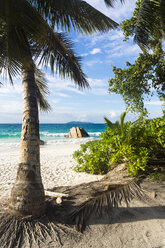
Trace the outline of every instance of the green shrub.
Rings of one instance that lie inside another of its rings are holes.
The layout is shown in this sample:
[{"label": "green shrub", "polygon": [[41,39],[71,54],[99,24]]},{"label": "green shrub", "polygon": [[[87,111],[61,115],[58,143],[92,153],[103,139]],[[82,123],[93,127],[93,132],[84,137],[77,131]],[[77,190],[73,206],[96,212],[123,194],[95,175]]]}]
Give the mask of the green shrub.
[{"label": "green shrub", "polygon": [[133,177],[148,170],[149,168],[149,163],[150,159],[157,158],[160,156],[165,156],[165,118],[159,118],[151,120],[145,120],[143,121],[140,119],[134,123],[130,122],[123,123],[127,112],[124,112],[121,116],[120,122],[112,123],[106,118],[105,119],[108,126],[104,133],[100,135],[101,140],[91,141],[85,144],[81,145],[81,149],[73,154],[74,159],[76,159],[77,163],[75,170],[84,172],[83,171],[94,174],[102,174],[106,173],[113,167],[117,164],[124,162],[126,165],[128,171]]},{"label": "green shrub", "polygon": [[104,143],[100,140],[96,140],[94,141],[90,141],[85,144],[82,144],[80,150],[74,152],[73,157],[77,162],[78,164],[74,169],[75,171],[80,172],[85,172],[83,171],[93,174],[104,174],[108,172],[109,168],[109,158],[110,151],[109,146]]}]

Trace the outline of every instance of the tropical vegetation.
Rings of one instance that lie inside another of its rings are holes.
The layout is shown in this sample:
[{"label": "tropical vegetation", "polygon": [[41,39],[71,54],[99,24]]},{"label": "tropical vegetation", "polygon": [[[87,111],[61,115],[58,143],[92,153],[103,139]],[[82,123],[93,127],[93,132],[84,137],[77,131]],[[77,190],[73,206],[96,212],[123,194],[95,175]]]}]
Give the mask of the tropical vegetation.
[{"label": "tropical vegetation", "polygon": [[136,7],[133,13],[133,16],[129,19],[125,19],[121,24],[121,28],[123,32],[125,37],[125,41],[126,41],[133,36],[135,43],[136,41],[142,50],[142,51],[138,56],[134,63],[126,62],[127,67],[123,69],[113,66],[114,78],[109,79],[109,93],[113,92],[121,95],[123,98],[127,106],[131,108],[131,110],[136,111],[143,112],[144,114],[148,113],[144,107],[144,101],[147,95],[150,99],[150,97],[157,94],[159,98],[162,102],[165,101],[165,72],[164,45],[163,47],[165,21],[164,16],[165,10],[163,13],[164,5],[164,1],[137,0]]},{"label": "tropical vegetation", "polygon": [[154,164],[161,164],[160,159],[161,157],[164,164],[165,152],[165,117],[148,120],[141,118],[134,122],[124,122],[127,112],[123,112],[120,117],[120,122],[112,123],[107,117],[105,119],[107,126],[106,130],[100,136],[101,139],[87,142],[86,144],[82,144],[80,150],[74,152],[73,157],[76,160],[77,164],[74,169],[80,172],[85,172],[95,174],[104,174],[119,164],[124,163],[130,175],[133,176],[143,175],[152,172],[153,167],[151,166]]}]

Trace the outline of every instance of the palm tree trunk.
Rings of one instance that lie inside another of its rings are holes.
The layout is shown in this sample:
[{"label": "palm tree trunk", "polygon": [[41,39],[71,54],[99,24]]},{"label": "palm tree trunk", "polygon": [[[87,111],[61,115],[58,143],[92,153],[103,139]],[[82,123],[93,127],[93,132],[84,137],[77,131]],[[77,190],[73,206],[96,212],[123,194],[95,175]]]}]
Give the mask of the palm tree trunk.
[{"label": "palm tree trunk", "polygon": [[34,72],[33,67],[26,69],[22,69],[22,75],[23,97],[23,101],[24,107],[23,112],[22,131],[21,135],[20,156],[19,163],[16,180],[12,189],[9,204],[9,214],[16,215],[20,216],[25,215],[30,215],[37,216],[42,214],[45,210],[45,201],[44,190],[41,178],[40,167],[40,157],[39,134],[39,130],[38,109],[35,86]]}]

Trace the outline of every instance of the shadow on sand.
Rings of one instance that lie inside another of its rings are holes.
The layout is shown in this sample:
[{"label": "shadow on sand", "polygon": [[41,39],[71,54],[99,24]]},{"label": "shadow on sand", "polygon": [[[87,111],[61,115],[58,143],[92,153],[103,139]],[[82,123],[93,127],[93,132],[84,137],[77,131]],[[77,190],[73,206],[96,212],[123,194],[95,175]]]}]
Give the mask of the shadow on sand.
[{"label": "shadow on sand", "polygon": [[[57,205],[55,199],[50,198],[46,198],[47,206],[45,215],[39,218],[30,217],[24,218],[15,217],[8,215],[4,209],[4,204],[1,208],[0,221],[0,241],[1,247],[16,248],[29,248],[44,247],[56,248],[63,247],[64,243],[68,248],[67,244],[74,242],[78,243],[82,236],[83,235],[74,228],[77,224],[78,230],[83,231],[85,230],[86,226],[95,225],[107,225],[107,229],[111,225],[117,223],[125,223],[157,219],[165,219],[165,207],[162,203],[162,206],[155,202],[155,206],[152,201],[147,205],[148,199],[143,201],[135,199],[130,207],[109,208],[108,214],[107,212],[107,208],[102,207],[102,215],[98,216],[90,214],[90,218],[83,217],[72,219],[71,214],[75,210],[95,192],[97,187],[93,187],[93,182],[72,187],[58,187],[51,190],[69,194],[69,198],[64,198],[62,205]],[[164,184],[161,188],[165,191]]]}]

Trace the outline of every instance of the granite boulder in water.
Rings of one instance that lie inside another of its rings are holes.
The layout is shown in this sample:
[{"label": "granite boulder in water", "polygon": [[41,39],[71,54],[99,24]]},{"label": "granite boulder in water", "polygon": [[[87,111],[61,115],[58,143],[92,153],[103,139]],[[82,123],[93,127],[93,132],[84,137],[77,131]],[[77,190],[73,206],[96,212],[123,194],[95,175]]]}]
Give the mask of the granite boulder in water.
[{"label": "granite boulder in water", "polygon": [[77,128],[73,127],[72,127],[69,132],[65,137],[70,138],[76,138],[89,137],[89,135],[83,128],[75,127]]}]

